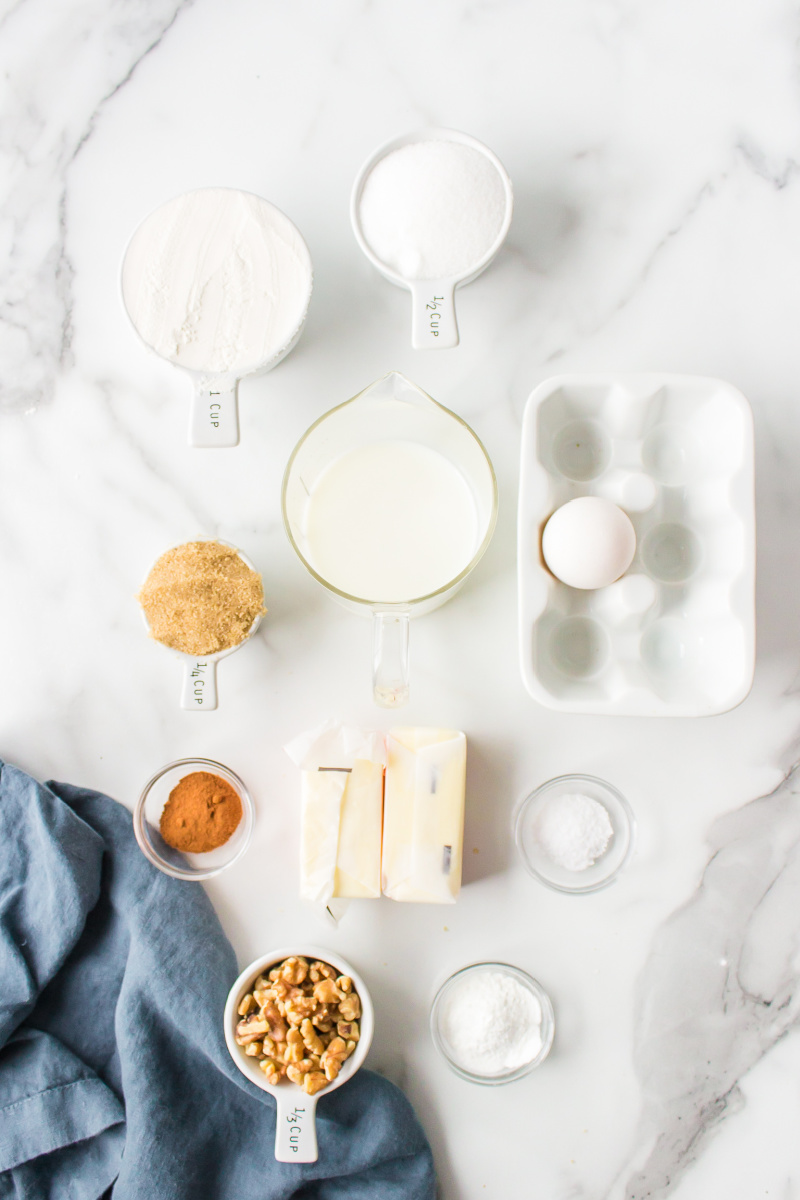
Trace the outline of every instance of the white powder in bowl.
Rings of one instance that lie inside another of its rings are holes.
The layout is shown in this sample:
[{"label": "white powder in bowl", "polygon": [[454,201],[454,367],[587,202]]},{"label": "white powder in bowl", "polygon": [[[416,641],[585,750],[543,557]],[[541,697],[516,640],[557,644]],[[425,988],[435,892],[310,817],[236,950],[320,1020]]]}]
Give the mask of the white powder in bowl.
[{"label": "white powder in bowl", "polygon": [[533,833],[542,852],[556,865],[574,872],[585,870],[604,854],[613,835],[613,829],[607,810],[601,803],[583,794],[553,795],[544,801],[534,820]]},{"label": "white powder in bowl", "polygon": [[270,203],[254,195],[233,189],[211,188],[188,192],[160,206],[139,226],[128,247],[123,264],[122,285],[124,304],[141,338],[162,357],[191,370],[211,374],[245,375],[279,357],[295,339],[305,318],[312,287],[312,266],[305,242],[293,223]]},{"label": "white powder in bowl", "polygon": [[444,999],[439,1019],[439,1029],[454,1061],[464,1069],[475,1074],[490,1076],[512,1071],[532,1061],[542,1048],[542,1010],[537,998],[515,977],[499,971],[468,971],[456,980]]},{"label": "white powder in bowl", "polygon": [[492,161],[479,149],[442,139],[410,143],[380,158],[366,179],[359,203],[359,218],[362,234],[377,260],[405,279],[446,279],[467,276],[490,250],[502,230],[507,203],[504,181]]}]

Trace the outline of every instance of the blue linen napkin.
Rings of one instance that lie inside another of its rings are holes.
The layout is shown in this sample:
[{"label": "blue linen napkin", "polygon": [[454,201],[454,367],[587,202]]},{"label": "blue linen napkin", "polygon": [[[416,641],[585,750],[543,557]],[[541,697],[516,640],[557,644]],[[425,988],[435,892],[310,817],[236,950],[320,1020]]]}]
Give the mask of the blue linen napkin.
[{"label": "blue linen napkin", "polygon": [[40,785],[16,768],[0,763],[0,1200],[95,1200],[110,1188],[114,1200],[284,1200],[433,1200],[435,1184],[430,1148],[407,1100],[392,1083],[364,1069],[318,1104],[319,1161],[314,1164],[281,1164],[274,1160],[275,1109],[273,1099],[246,1080],[230,1059],[221,1029],[225,997],[237,974],[235,957],[202,886],[169,878],[148,863],[135,843],[129,811],[104,795],[58,783]]}]

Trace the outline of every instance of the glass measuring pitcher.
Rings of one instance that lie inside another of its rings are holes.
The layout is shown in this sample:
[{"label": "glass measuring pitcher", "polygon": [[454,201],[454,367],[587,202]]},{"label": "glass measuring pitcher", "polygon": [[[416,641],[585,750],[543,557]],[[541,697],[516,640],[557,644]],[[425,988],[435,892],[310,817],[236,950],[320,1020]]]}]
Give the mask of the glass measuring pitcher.
[{"label": "glass measuring pitcher", "polygon": [[492,464],[481,442],[467,424],[400,374],[394,371],[317,420],[300,439],[287,464],[282,491],[282,515],[289,540],[307,570],[345,607],[373,617],[373,693],[376,704],[392,708],[406,703],[409,693],[408,637],[410,616],[424,615],[449,599],[480,560],[490,541],[497,517],[497,486]]}]

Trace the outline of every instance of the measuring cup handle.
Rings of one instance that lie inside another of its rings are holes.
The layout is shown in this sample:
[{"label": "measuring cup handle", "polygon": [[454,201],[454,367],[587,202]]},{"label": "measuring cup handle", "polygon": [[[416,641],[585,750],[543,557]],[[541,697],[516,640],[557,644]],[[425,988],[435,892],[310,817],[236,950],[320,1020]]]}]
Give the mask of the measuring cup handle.
[{"label": "measuring cup handle", "polygon": [[400,707],[409,701],[409,614],[378,610],[373,615],[373,697],[376,704],[388,708]]},{"label": "measuring cup handle", "polygon": [[318,1158],[318,1151],[315,1120],[317,1097],[308,1095],[295,1087],[276,1089],[277,1114],[276,1123],[275,1157],[278,1162],[299,1163],[316,1162]]},{"label": "measuring cup handle", "polygon": [[213,658],[193,659],[187,656],[184,662],[184,670],[181,700],[181,708],[185,710],[208,711],[217,709],[216,662]]},{"label": "measuring cup handle", "polygon": [[196,382],[191,411],[189,431],[189,445],[200,448],[231,447],[238,445],[239,437],[237,394],[237,381],[225,378],[201,377]]},{"label": "measuring cup handle", "polygon": [[455,348],[459,343],[455,306],[455,287],[451,282],[416,280],[410,283],[412,295],[412,348],[417,349]]}]

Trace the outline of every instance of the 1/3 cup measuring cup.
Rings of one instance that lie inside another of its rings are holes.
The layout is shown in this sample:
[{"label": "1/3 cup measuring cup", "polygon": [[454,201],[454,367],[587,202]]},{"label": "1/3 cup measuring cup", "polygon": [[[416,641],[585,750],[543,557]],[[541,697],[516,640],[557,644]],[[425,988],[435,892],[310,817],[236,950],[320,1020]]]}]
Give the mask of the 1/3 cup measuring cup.
[{"label": "1/3 cup measuring cup", "polygon": [[271,370],[292,350],[302,331],[312,291],[312,267],[308,249],[298,229],[279,209],[260,197],[236,189],[206,188],[179,195],[156,209],[138,226],[125,252],[121,280],[123,302],[136,331],[151,350],[192,374],[195,387],[189,430],[189,445],[203,448],[236,446],[239,440],[237,390],[239,378]]},{"label": "1/3 cup measuring cup", "polygon": [[288,538],[304,566],[343,606],[373,618],[373,693],[376,704],[392,708],[406,703],[409,693],[408,639],[410,618],[428,613],[452,597],[481,558],[491,539],[497,518],[497,483],[489,456],[470,426],[400,374],[394,371],[317,420],[302,437],[287,463],[282,490],[282,512]]},{"label": "1/3 cup measuring cup", "polygon": [[[228,994],[224,1016],[224,1033],[228,1049],[236,1066],[256,1087],[271,1094],[277,1104],[275,1151],[275,1159],[281,1162],[304,1163],[317,1161],[316,1108],[318,1099],[327,1095],[348,1081],[362,1065],[372,1042],[374,1027],[374,1010],[370,995],[362,977],[340,956],[314,946],[300,945],[276,950],[255,960],[239,976]],[[290,956],[299,956],[328,963],[340,974],[349,976],[361,1003],[360,1036],[353,1054],[344,1062],[338,1076],[319,1093],[310,1095],[287,1079],[275,1085],[269,1083],[256,1058],[248,1056],[235,1040],[236,1026],[239,1020],[238,1009],[244,996],[251,990],[257,977]]]},{"label": "1/3 cup measuring cup", "polygon": [[[459,131],[433,127],[410,133],[387,142],[371,155],[357,175],[351,197],[351,225],[362,252],[387,280],[412,292],[412,348],[417,349],[446,349],[459,345],[455,306],[455,289],[476,280],[496,256],[508,234],[514,206],[511,180],[497,156],[479,140]],[[435,152],[437,146],[472,158],[472,173],[477,165],[478,176],[455,175],[462,163],[437,161]],[[363,208],[368,204],[384,210],[380,224],[392,231],[380,252],[372,243],[370,227],[375,215]],[[426,161],[401,165],[399,158],[386,159],[412,147],[435,151]],[[423,253],[415,271],[402,268],[401,258],[410,266],[425,246],[439,265],[425,265]],[[448,268],[441,259],[442,241],[452,239]],[[377,187],[378,195],[370,196],[368,188]],[[391,177],[383,168],[389,165]]]}]

